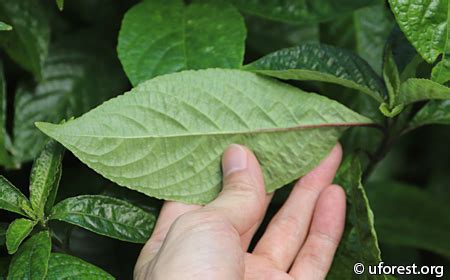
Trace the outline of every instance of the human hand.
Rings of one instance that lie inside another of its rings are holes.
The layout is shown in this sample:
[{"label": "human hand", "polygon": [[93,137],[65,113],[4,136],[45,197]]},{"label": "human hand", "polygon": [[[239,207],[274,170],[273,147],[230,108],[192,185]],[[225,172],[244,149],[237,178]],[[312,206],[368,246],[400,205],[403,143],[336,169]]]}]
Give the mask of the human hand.
[{"label": "human hand", "polygon": [[273,194],[266,194],[260,167],[253,153],[241,146],[232,145],[225,151],[222,161],[224,176],[223,189],[217,198],[206,206],[187,205],[176,202],[165,202],[152,235],[142,250],[135,267],[135,279],[168,279],[223,279],[270,280],[293,279],[317,280],[325,278],[331,264],[343,231],[345,218],[345,193],[341,187],[331,184],[341,160],[342,152],[340,145],[335,146],[328,157],[316,168],[297,182],[286,202],[273,218],[253,251],[247,252],[250,243],[264,216]]}]

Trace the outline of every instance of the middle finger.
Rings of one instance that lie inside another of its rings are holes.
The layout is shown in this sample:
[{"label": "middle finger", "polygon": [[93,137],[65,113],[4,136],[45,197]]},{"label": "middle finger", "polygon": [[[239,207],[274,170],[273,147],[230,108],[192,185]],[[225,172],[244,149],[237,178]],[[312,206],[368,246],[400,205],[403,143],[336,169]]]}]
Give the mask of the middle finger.
[{"label": "middle finger", "polygon": [[256,246],[253,254],[265,257],[271,261],[274,266],[283,271],[287,271],[302,245],[304,241],[308,231],[315,205],[322,190],[331,184],[340,163],[342,156],[342,150],[340,145],[336,145],[328,156],[312,171],[300,179],[294,187],[290,195],[285,203],[269,224],[264,234]]}]

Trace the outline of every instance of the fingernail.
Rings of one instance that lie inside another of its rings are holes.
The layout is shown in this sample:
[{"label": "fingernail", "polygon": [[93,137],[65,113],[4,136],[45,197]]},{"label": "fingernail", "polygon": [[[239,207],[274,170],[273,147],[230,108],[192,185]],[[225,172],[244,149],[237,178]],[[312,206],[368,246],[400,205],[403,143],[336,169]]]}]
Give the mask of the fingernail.
[{"label": "fingernail", "polygon": [[242,170],[247,168],[247,153],[243,147],[239,145],[235,144],[231,144],[227,149],[224,154],[222,164],[224,176],[227,176],[234,172]]}]

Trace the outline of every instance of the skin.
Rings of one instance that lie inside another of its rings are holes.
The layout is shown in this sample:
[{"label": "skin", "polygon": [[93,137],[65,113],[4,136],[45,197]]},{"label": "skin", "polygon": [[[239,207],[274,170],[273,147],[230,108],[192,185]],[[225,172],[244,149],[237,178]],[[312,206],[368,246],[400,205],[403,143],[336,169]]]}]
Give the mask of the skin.
[{"label": "skin", "polygon": [[206,206],[188,205],[176,202],[165,202],[153,233],[151,237],[142,250],[135,267],[134,279],[167,279],[220,279],[272,280],[297,279],[314,280],[325,279],[343,232],[345,217],[345,193],[341,187],[331,184],[341,161],[342,151],[339,143],[321,164],[297,182],[288,199],[271,221],[262,237],[258,242],[253,252],[248,252],[248,247],[265,214],[272,197],[264,192],[264,183],[260,167],[254,154],[243,146],[231,145],[225,152],[222,159],[224,178],[223,189],[217,198]]}]

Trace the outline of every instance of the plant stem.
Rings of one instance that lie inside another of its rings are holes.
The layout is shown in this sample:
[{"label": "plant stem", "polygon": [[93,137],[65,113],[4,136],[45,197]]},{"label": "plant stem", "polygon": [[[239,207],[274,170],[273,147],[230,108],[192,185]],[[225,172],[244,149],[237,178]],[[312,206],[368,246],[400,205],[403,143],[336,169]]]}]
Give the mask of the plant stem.
[{"label": "plant stem", "polygon": [[362,178],[363,183],[367,182],[368,179],[380,161],[382,161],[386,155],[389,151],[393,143],[395,138],[392,134],[392,129],[395,125],[395,120],[388,119],[384,127],[383,132],[383,137],[377,149],[370,159],[370,161],[363,173]]}]

